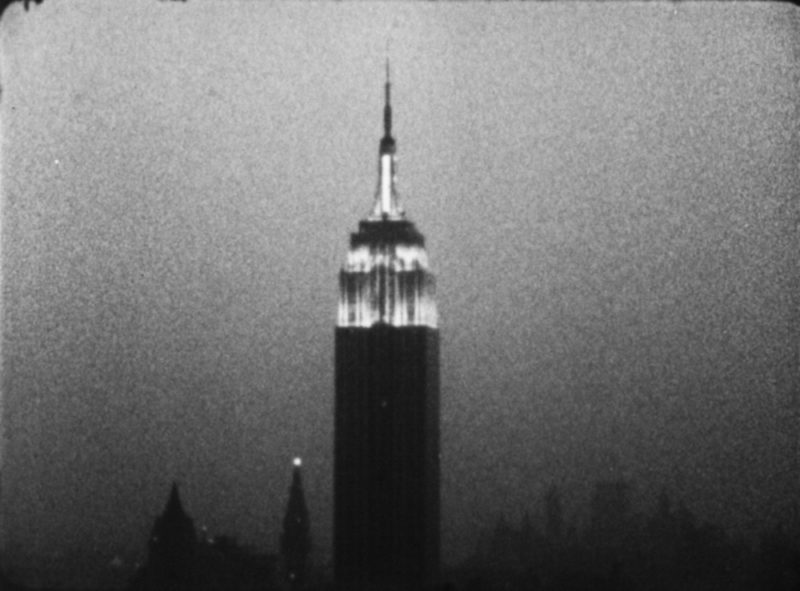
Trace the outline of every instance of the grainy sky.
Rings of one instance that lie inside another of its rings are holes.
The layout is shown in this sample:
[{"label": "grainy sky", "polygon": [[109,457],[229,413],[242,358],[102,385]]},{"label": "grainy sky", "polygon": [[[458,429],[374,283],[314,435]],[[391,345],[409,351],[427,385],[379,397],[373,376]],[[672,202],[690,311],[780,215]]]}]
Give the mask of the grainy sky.
[{"label": "grainy sky", "polygon": [[702,516],[746,533],[780,517],[799,474],[793,471],[791,285],[796,280],[798,163],[798,14],[789,5],[730,3],[277,3],[256,1],[117,2],[49,0],[27,12],[13,5],[0,22],[2,167],[2,360],[4,537],[7,556],[31,565],[87,547],[105,557],[140,555],[174,478],[196,523],[264,549],[275,549],[295,454],[303,457],[306,490],[320,558],[330,552],[334,328],[338,273],[351,231],[372,206],[381,125],[384,59],[391,55],[401,201],[425,235],[438,284],[441,338],[444,557],[455,561],[470,551],[481,527],[537,509],[542,493],[552,483],[564,487],[569,519],[577,519],[596,479],[628,478],[644,511],[662,485]]}]

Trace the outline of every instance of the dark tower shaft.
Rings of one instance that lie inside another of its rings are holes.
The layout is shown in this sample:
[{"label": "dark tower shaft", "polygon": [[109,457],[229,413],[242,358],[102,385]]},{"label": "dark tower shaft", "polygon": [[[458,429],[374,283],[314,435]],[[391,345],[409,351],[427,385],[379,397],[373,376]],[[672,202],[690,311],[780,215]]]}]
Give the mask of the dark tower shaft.
[{"label": "dark tower shaft", "polygon": [[292,588],[301,588],[305,586],[309,558],[311,550],[311,541],[309,515],[305,500],[302,483],[299,464],[295,464],[287,507],[283,522],[283,530],[280,541],[280,551],[284,562],[287,579]]},{"label": "dark tower shaft", "polygon": [[335,348],[336,377],[334,475],[334,565],[337,587],[342,590],[381,589],[418,589],[437,580],[439,565],[439,350],[433,275],[429,272],[423,237],[399,207],[395,187],[395,141],[391,134],[390,88],[387,69],[384,133],[379,149],[379,181],[373,213],[359,224],[359,231],[351,235],[349,255],[340,273],[340,296]]}]

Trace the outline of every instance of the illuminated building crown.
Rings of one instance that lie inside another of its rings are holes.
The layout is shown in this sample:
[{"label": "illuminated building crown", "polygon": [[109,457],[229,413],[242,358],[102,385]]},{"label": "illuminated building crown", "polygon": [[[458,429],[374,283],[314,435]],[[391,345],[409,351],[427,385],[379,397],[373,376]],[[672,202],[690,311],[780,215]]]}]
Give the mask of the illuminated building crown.
[{"label": "illuminated building crown", "polygon": [[395,184],[396,165],[395,161],[396,143],[391,133],[392,118],[388,62],[385,88],[384,131],[379,150],[379,181],[372,213],[359,223],[359,231],[351,235],[350,248],[346,261],[340,273],[340,294],[337,327],[370,327],[377,324],[386,324],[394,326],[427,326],[435,329],[437,322],[435,299],[435,279],[429,271],[423,236],[416,229],[399,205]]}]

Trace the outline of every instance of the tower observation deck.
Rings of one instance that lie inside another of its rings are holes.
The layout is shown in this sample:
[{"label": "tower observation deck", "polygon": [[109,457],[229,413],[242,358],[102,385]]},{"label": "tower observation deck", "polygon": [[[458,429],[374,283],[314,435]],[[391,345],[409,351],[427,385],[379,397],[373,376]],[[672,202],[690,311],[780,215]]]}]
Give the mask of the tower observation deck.
[{"label": "tower observation deck", "polygon": [[339,299],[335,347],[334,546],[334,572],[337,588],[342,591],[419,589],[435,583],[438,577],[440,511],[439,488],[439,348],[434,278],[429,269],[424,238],[401,209],[396,188],[396,143],[393,137],[388,63],[384,112],[384,134],[379,145],[378,182],[373,209],[350,237],[350,247],[339,277]]}]

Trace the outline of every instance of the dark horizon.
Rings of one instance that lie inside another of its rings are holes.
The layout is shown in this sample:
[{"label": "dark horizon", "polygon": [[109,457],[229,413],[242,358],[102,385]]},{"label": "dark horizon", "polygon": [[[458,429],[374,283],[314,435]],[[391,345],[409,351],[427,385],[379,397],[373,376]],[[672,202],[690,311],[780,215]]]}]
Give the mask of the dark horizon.
[{"label": "dark horizon", "polygon": [[[764,526],[753,540],[733,536],[723,525],[699,518],[685,503],[663,491],[652,505],[644,508],[632,501],[637,483],[616,480],[592,483],[592,493],[579,511],[565,511],[565,501],[570,502],[570,492],[553,485],[515,520],[500,511],[492,525],[478,532],[471,552],[460,561],[443,564],[439,585],[429,589],[467,589],[473,591],[543,589],[557,591],[598,589],[682,589],[691,584],[700,589],[716,589],[722,583],[727,589],[772,590],[800,579],[796,558],[800,553],[800,523],[796,511],[782,522]],[[281,540],[266,551],[242,544],[233,532],[197,531],[194,524],[203,517],[184,512],[174,482],[161,514],[154,519],[150,540],[141,539],[142,550],[138,569],[123,560],[111,565],[92,561],[100,556],[80,555],[79,560],[52,565],[38,573],[19,568],[0,569],[0,583],[7,584],[8,591],[116,589],[153,591],[172,588],[153,574],[153,534],[165,534],[164,523],[177,520],[178,533],[186,520],[200,561],[195,567],[183,566],[187,577],[197,567],[203,574],[187,588],[195,590],[214,589],[215,581],[227,581],[226,591],[241,589],[279,589],[281,584],[307,591],[333,590],[333,566],[314,546],[313,523],[308,524],[304,506],[300,509],[307,538],[303,543],[307,559],[301,586],[293,587],[291,578],[281,583],[288,573],[281,567],[292,516],[298,511],[299,469],[295,463],[286,501]],[[232,559],[237,570],[229,573]]]}]

